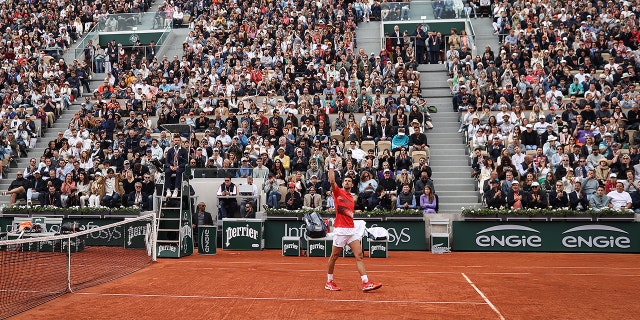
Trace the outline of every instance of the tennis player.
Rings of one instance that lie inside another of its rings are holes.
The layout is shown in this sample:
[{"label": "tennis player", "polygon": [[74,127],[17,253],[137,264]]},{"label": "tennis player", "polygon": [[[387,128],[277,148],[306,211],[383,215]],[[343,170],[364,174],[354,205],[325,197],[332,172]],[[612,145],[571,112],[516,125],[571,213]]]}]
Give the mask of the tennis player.
[{"label": "tennis player", "polygon": [[334,281],[333,275],[335,264],[344,246],[347,245],[351,248],[356,260],[356,265],[361,277],[363,283],[362,290],[366,292],[378,289],[383,285],[372,282],[368,279],[363,258],[363,253],[362,246],[360,241],[364,231],[364,224],[354,225],[353,214],[354,216],[354,202],[350,191],[353,186],[353,180],[349,177],[344,177],[341,188],[336,184],[334,171],[336,159],[334,157],[329,164],[329,171],[328,175],[333,194],[336,212],[336,217],[334,223],[334,234],[332,252],[328,264],[328,268],[327,281],[325,285],[325,289],[333,291],[339,291],[341,290]]}]

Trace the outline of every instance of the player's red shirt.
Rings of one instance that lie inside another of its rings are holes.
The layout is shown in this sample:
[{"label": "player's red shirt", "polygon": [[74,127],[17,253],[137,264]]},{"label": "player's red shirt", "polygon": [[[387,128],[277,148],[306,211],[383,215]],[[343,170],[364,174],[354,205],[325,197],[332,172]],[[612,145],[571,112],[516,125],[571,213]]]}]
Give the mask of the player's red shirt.
[{"label": "player's red shirt", "polygon": [[348,192],[334,184],[333,189],[334,202],[336,211],[336,218],[334,222],[334,227],[347,228],[354,228],[353,216],[354,214],[354,204],[352,195]]}]

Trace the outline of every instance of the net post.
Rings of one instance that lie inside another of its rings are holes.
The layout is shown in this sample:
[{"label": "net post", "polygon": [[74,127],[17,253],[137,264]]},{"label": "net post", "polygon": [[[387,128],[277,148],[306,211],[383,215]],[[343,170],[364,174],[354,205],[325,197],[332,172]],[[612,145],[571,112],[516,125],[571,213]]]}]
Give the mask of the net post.
[{"label": "net post", "polygon": [[70,234],[67,238],[67,264],[68,262],[67,269],[67,289],[69,292],[73,292],[72,288],[71,287],[71,240],[71,236]]}]

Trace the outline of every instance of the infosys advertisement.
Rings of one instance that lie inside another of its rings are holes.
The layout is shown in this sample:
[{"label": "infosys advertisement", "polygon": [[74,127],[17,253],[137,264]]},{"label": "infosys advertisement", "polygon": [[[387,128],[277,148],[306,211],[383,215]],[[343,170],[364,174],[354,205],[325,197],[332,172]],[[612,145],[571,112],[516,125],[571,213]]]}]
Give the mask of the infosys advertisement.
[{"label": "infosys advertisement", "polygon": [[497,224],[490,222],[475,222],[453,221],[453,251],[528,251],[553,252],[601,252],[634,253],[640,252],[640,223],[591,223],[569,222],[536,222],[501,224]]}]

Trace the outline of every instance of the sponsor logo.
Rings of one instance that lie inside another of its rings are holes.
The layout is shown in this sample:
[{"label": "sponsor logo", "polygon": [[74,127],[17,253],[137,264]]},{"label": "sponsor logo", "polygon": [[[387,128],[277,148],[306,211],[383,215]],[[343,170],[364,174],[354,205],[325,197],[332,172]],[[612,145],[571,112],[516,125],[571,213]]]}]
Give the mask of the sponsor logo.
[{"label": "sponsor logo", "polygon": [[563,246],[567,248],[581,248],[585,247],[590,248],[613,248],[628,249],[631,245],[631,239],[627,236],[629,233],[621,229],[615,227],[604,225],[584,225],[568,229],[563,232],[564,237],[562,239]]},{"label": "sponsor logo", "polygon": [[[393,243],[396,247],[400,243],[408,243],[411,241],[411,237],[409,233],[411,229],[407,227],[401,228],[398,230],[394,227],[390,227],[392,228],[386,228],[389,234],[388,242]],[[374,224],[373,223],[372,227],[376,227],[378,225]]]},{"label": "sponsor logo", "polygon": [[240,237],[246,237],[257,241],[258,234],[258,230],[251,228],[248,224],[245,226],[226,228],[226,239],[225,246],[230,246],[230,242],[233,238]]},{"label": "sponsor logo", "polygon": [[145,236],[147,233],[147,226],[132,226],[128,228],[127,229],[127,244],[132,246],[132,242],[133,238],[140,236]]},{"label": "sponsor logo", "polygon": [[159,245],[158,248],[158,254],[163,253],[161,252],[168,251],[174,253],[178,252],[177,251],[177,247],[172,245]]},{"label": "sponsor logo", "polygon": [[505,247],[518,248],[530,247],[534,248],[541,247],[542,243],[542,238],[537,234],[541,233],[537,230],[529,227],[518,225],[499,225],[484,229],[476,233],[476,244],[481,247],[496,247],[494,246]]},{"label": "sponsor logo", "polygon": [[204,229],[201,236],[201,245],[202,247],[204,252],[209,252],[210,250],[210,230],[208,229]]},{"label": "sponsor logo", "polygon": [[381,251],[386,252],[387,250],[386,246],[382,245],[375,245],[371,246],[370,250],[372,253],[376,251]]},{"label": "sponsor logo", "polygon": [[299,250],[299,248],[298,244],[294,243],[287,243],[289,244],[285,244],[283,249],[286,251],[291,250]]},{"label": "sponsor logo", "polygon": [[325,246],[326,245],[318,243],[320,244],[313,244],[309,245],[309,249],[310,251],[317,250],[325,250]]}]

